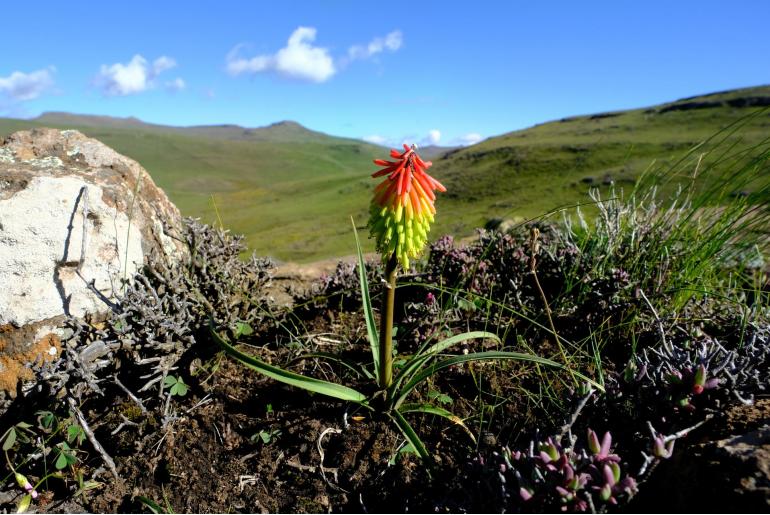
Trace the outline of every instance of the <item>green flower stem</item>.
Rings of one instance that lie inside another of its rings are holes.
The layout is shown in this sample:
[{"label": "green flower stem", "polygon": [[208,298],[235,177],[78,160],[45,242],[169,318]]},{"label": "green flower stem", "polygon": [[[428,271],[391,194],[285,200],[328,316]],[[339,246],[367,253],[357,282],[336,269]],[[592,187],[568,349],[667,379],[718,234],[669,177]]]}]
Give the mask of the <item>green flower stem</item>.
[{"label": "green flower stem", "polygon": [[390,257],[386,265],[385,274],[387,284],[381,310],[380,343],[380,370],[379,385],[381,389],[385,389],[391,386],[393,379],[392,355],[393,351],[392,338],[393,318],[396,284],[398,261],[397,253],[395,251]]}]

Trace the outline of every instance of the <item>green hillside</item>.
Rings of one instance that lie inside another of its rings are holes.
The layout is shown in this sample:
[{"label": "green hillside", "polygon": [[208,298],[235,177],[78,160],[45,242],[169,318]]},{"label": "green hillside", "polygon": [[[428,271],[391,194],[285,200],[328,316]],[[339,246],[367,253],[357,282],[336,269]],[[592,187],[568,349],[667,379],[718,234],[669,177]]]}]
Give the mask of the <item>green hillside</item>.
[{"label": "green hillside", "polygon": [[[359,141],[320,134],[293,122],[282,122],[263,128],[250,129],[232,125],[188,127],[171,127],[149,124],[133,119],[48,113],[33,121],[0,119],[0,135],[38,126],[78,129],[140,162],[186,215],[200,217],[209,224],[221,222],[236,233],[245,233],[249,245],[260,254],[301,262],[353,253],[349,216],[353,215],[359,225],[364,225],[373,181],[368,176],[375,168],[371,159],[386,156],[386,149]],[[639,174],[653,162],[663,167],[715,132],[770,104],[770,87],[758,87],[695,97],[648,108],[567,118],[492,138],[473,146],[453,150],[435,159],[432,171],[450,190],[436,202],[439,209],[434,235],[448,233],[463,237],[492,218],[534,217],[559,206],[585,201],[590,187],[631,188]],[[740,131],[741,145],[750,145],[770,136],[770,112],[764,112]]]},{"label": "green hillside", "polygon": [[30,121],[0,119],[0,135],[39,126],[77,129],[141,163],[185,215],[200,217],[208,223],[222,223],[235,232],[245,234],[249,245],[260,254],[286,260],[306,261],[350,252],[352,240],[349,218],[353,214],[359,223],[365,223],[369,182],[367,171],[372,168],[372,159],[383,154],[384,149],[360,141],[334,137],[312,131],[292,122],[283,122],[264,128],[252,129],[230,126],[179,128],[148,125],[137,121],[57,114]]},{"label": "green hillside", "polygon": [[[654,107],[565,118],[488,139],[475,145],[452,152],[434,161],[433,172],[448,186],[450,199],[442,205],[442,231],[464,234],[494,217],[534,217],[557,207],[586,201],[588,189],[597,187],[608,191],[611,182],[617,190],[630,190],[639,174],[650,166],[667,167],[699,143],[750,114],[770,106],[770,85],[688,98]],[[740,146],[749,146],[770,137],[770,108],[766,110],[730,138]]]}]

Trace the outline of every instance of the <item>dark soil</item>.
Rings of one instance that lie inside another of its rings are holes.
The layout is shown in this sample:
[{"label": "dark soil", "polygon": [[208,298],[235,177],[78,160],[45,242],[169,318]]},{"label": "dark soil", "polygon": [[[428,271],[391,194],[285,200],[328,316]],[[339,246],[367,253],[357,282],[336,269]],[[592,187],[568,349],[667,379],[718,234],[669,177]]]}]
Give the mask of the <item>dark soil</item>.
[{"label": "dark soil", "polygon": [[[179,416],[163,427],[161,419],[165,408],[160,399],[145,401],[146,414],[118,388],[87,400],[82,408],[98,439],[115,461],[121,480],[117,481],[102,473],[103,487],[73,501],[62,487],[44,493],[65,502],[39,503],[41,511],[148,512],[140,497],[147,498],[175,512],[346,513],[377,512],[501,512],[507,507],[497,484],[478,466],[479,457],[506,444],[523,449],[536,428],[548,433],[564,421],[548,419],[552,407],[530,406],[518,392],[540,376],[530,374],[527,366],[515,363],[473,366],[450,370],[430,386],[454,399],[451,409],[460,416],[476,415],[466,422],[481,439],[476,443],[459,427],[439,417],[417,416],[409,418],[435,457],[438,466],[430,474],[414,454],[397,452],[404,439],[388,420],[378,420],[356,407],[281,385],[226,358],[216,372],[193,374],[201,359],[182,358],[180,366],[190,369],[190,391],[185,397],[172,397],[173,409]],[[746,479],[754,477],[769,463],[732,459],[720,453],[719,442],[732,435],[742,435],[770,424],[770,400],[760,400],[755,406],[731,408],[685,440],[680,440],[673,459],[662,462],[629,507],[632,512],[763,511],[768,494],[760,480],[755,489],[747,488]],[[637,430],[603,411],[601,403],[586,408],[589,423],[612,431],[616,446],[628,448]],[[342,329],[362,326],[359,314],[338,313],[304,321],[308,334],[341,334]],[[294,370],[335,381],[343,381],[365,391],[368,385],[318,361],[307,360],[293,363]],[[243,349],[273,363],[289,363],[295,351],[287,347]],[[346,355],[363,361],[367,352],[362,335],[354,331],[344,336],[355,344],[345,344]],[[98,454],[91,451],[83,466],[93,471],[102,464]],[[558,380],[553,385],[556,398],[570,394]],[[478,418],[478,404],[485,405],[486,420]],[[540,353],[556,352],[544,341]],[[579,422],[575,428],[582,435],[586,422]],[[125,420],[131,423],[113,434]],[[500,406],[489,411],[488,407],[503,400]]]},{"label": "dark soil", "polygon": [[[163,429],[154,415],[142,415],[130,400],[107,405],[96,400],[87,416],[96,423],[96,433],[116,462],[122,481],[110,483],[82,502],[85,510],[97,512],[146,512],[138,497],[145,496],[178,512],[279,512],[324,513],[474,511],[502,511],[500,495],[470,463],[487,448],[531,433],[513,401],[499,418],[503,420],[519,420],[519,427],[499,425],[497,433],[487,432],[476,446],[462,430],[443,419],[420,416],[412,422],[434,454],[439,465],[431,477],[415,455],[396,452],[403,439],[386,420],[376,420],[352,406],[282,386],[226,359],[217,373],[193,387],[189,396],[174,400],[179,417]],[[718,442],[732,435],[745,434],[770,424],[770,400],[760,400],[754,407],[738,406],[725,412],[685,440],[680,440],[675,457],[661,464],[630,507],[631,512],[762,511],[768,492],[759,488],[747,493],[745,481],[768,464],[731,460],[718,452]],[[459,370],[441,385],[444,391],[467,386],[468,371]],[[494,376],[494,392],[513,389],[518,374]],[[109,436],[125,417],[140,425],[126,427],[115,436]],[[259,433],[272,435],[266,443]],[[615,432],[621,441],[629,435]]]},{"label": "dark soil", "polygon": [[[122,481],[111,483],[84,503],[89,512],[132,512],[144,510],[137,496],[150,498],[162,505],[165,498],[176,512],[342,512],[428,510],[442,504],[448,508],[452,496],[443,489],[451,488],[462,494],[466,487],[460,484],[432,484],[420,462],[411,454],[397,454],[402,438],[386,420],[375,420],[354,408],[281,386],[231,362],[226,362],[207,384],[196,387],[196,393],[178,401],[180,417],[163,430],[152,416],[141,416],[130,402],[104,407],[106,412],[89,411],[88,417],[101,420],[97,433],[116,462]],[[443,419],[416,418],[416,429],[437,454],[436,460],[450,471],[458,469],[457,459],[470,458],[475,447],[469,437]],[[140,426],[128,426],[114,437],[108,436],[128,413]],[[259,437],[260,431],[273,435],[267,444]]]},{"label": "dark soil", "polygon": [[[711,421],[709,425],[692,435],[692,440],[689,445],[678,450],[670,460],[661,463],[629,508],[634,512],[766,513],[770,508],[770,399],[760,399],[753,405],[736,405]],[[747,444],[736,451],[736,444]]]}]

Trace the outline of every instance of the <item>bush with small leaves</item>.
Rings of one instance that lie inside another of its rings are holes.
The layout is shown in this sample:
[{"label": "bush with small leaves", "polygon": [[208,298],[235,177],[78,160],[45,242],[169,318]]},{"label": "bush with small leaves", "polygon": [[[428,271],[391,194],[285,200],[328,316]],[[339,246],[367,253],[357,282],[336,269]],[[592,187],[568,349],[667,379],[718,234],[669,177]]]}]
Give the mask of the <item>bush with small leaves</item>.
[{"label": "bush with small leaves", "polygon": [[96,324],[73,318],[68,322],[74,333],[67,339],[61,359],[50,364],[40,373],[55,393],[65,388],[80,398],[87,391],[101,393],[101,378],[116,371],[120,361],[133,363],[132,367],[122,367],[123,373],[129,372],[143,381],[140,392],[164,380],[179,358],[199,340],[207,340],[208,317],[212,316],[223,327],[244,335],[244,328],[254,328],[273,322],[272,305],[266,289],[271,280],[273,265],[271,260],[255,257],[243,261],[240,256],[246,249],[242,236],[232,236],[227,232],[188,218],[185,222],[186,229],[185,238],[191,252],[189,261],[172,265],[151,256],[143,270],[128,281],[120,304],[115,306],[115,312],[104,323]]},{"label": "bush with small leaves", "polygon": [[431,292],[427,292],[422,302],[407,302],[404,306],[404,315],[399,327],[404,329],[398,337],[399,345],[417,346],[421,342],[432,340],[442,331],[450,331],[447,321],[452,319],[451,315],[447,315],[446,308],[442,308],[436,296]]},{"label": "bush with small leaves", "polygon": [[[290,291],[295,306],[294,313],[301,316],[309,316],[323,310],[355,311],[359,309],[362,302],[358,274],[355,264],[346,262],[338,262],[334,271],[330,274],[324,274],[307,288],[300,289],[296,288]],[[371,289],[372,295],[377,295],[381,289],[380,280],[382,273],[381,265],[377,263],[366,263],[367,274]]]}]

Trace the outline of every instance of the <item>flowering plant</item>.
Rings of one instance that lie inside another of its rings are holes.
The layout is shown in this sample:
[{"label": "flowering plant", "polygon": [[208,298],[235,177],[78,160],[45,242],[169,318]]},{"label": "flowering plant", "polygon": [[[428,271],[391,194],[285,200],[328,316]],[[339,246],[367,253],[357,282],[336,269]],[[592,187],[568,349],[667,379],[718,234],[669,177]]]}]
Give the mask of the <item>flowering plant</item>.
[{"label": "flowering plant", "polygon": [[[427,403],[406,403],[408,396],[422,383],[441,370],[471,361],[511,359],[531,362],[566,370],[564,365],[542,357],[516,352],[491,351],[445,356],[445,352],[457,344],[473,339],[490,339],[500,343],[498,336],[488,332],[478,331],[459,334],[436,343],[423,342],[414,355],[406,357],[398,373],[394,378],[392,339],[393,314],[398,265],[408,269],[411,259],[416,258],[424,248],[435,212],[435,191],[447,191],[443,186],[425,172],[432,163],[423,161],[414,148],[404,145],[404,152],[391,151],[391,156],[398,161],[375,160],[374,163],[385,168],[374,173],[373,177],[388,176],[375,190],[371,206],[369,226],[386,267],[387,288],[383,296],[378,334],[361,246],[354,222],[353,227],[357,250],[359,278],[369,344],[372,354],[372,369],[362,364],[349,362],[338,356],[311,356],[330,358],[377,381],[378,390],[369,396],[351,387],[302,375],[268,364],[253,356],[243,353],[222,338],[209,320],[212,337],[230,356],[250,368],[281,382],[344,401],[355,403],[393,421],[421,458],[430,462],[430,455],[422,442],[403,415],[416,412],[441,416],[465,427],[462,421],[444,408]],[[572,372],[598,388],[602,388],[582,374]]]},{"label": "flowering plant", "polygon": [[375,178],[388,175],[375,189],[371,204],[369,225],[372,235],[376,240],[378,250],[386,262],[394,255],[404,269],[409,269],[410,258],[417,258],[427,241],[427,236],[436,211],[434,204],[436,197],[434,191],[446,192],[446,187],[425,172],[433,163],[423,161],[417,153],[415,146],[404,145],[404,152],[391,150],[390,156],[398,160],[394,162],[376,158],[374,164],[385,167],[371,175]]}]

